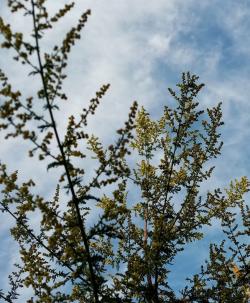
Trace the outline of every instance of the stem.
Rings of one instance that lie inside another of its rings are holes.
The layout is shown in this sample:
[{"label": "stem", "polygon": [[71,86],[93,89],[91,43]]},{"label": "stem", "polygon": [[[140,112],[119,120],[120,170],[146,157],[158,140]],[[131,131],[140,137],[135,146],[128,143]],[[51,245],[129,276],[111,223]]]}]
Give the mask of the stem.
[{"label": "stem", "polygon": [[[166,190],[166,194],[162,212],[163,214],[164,215],[167,204],[167,201],[170,188],[170,183],[173,171],[175,159],[176,152],[178,147],[178,142],[180,131],[182,125],[181,121],[184,113],[182,109],[181,114],[180,121],[178,127],[176,135],[177,140],[176,141],[174,145],[174,150],[172,155],[170,169],[167,182]],[[155,272],[155,290],[157,294],[158,292],[158,278],[159,274],[158,269],[158,265],[156,265]],[[160,250],[158,250],[158,252],[156,254],[156,260],[158,259],[160,254]],[[162,231],[162,227],[161,225],[159,233],[159,238],[161,235]]]},{"label": "stem", "polygon": [[[148,255],[149,251],[148,244],[148,224],[150,219],[149,216],[149,204],[150,194],[149,181],[150,175],[149,177],[148,172],[146,169],[145,183],[146,181],[145,188],[145,192],[146,204],[144,210],[144,228],[143,245],[145,260],[146,265],[147,269],[146,277],[148,286],[148,298],[149,302],[159,302],[158,293],[158,289],[153,284],[152,280],[152,276],[150,272],[151,270],[149,262],[150,261]],[[150,165],[149,159],[149,156],[147,152],[146,153],[145,158],[147,165],[148,170]]]},{"label": "stem", "polygon": [[[49,150],[45,150],[42,145],[38,144],[36,140],[32,138],[29,138],[29,139],[37,148],[38,149],[42,150],[45,154],[56,160],[58,160],[57,157],[52,154],[51,153]],[[13,127],[17,129],[17,124],[11,120],[9,122]]]},{"label": "stem", "polygon": [[[22,220],[15,215],[9,208],[5,206],[1,203],[1,204],[5,211],[9,213],[16,221],[19,224],[26,230],[31,238],[35,239],[38,244],[40,245],[51,254],[51,256],[55,257],[62,265],[68,268],[71,272],[75,272],[73,268],[65,262],[60,259],[60,256],[54,252],[41,241],[22,221]],[[77,277],[83,281],[84,281],[82,277]]]},{"label": "stem", "polygon": [[0,292],[0,298],[1,298],[7,302],[11,303],[14,302],[10,299],[9,299],[2,294]]},{"label": "stem", "polygon": [[182,110],[180,117],[180,120],[177,131],[176,136],[177,139],[174,145],[174,150],[172,156],[170,169],[167,182],[166,191],[165,201],[163,207],[163,211],[162,209],[163,215],[165,212],[165,208],[166,210],[168,196],[170,188],[170,183],[174,167],[175,162],[175,158],[178,146],[178,141],[180,133],[180,128],[181,130],[182,125],[181,121],[184,113]]},{"label": "stem", "polygon": [[[148,269],[149,269],[148,262],[149,262],[148,257],[148,246],[147,248],[148,242],[148,201],[149,203],[148,198],[149,193],[148,182],[148,177],[146,174],[146,192],[147,194],[146,201],[147,199],[144,211],[144,246],[145,260],[147,264]],[[152,281],[151,276],[149,272],[147,272],[147,281],[150,288],[152,288]],[[147,158],[147,163],[149,166],[149,162]]]},{"label": "stem", "polygon": [[[147,249],[148,241],[148,207],[146,204],[144,212],[144,241],[143,239],[144,246],[145,260],[147,264],[148,262],[148,247]],[[152,287],[152,281],[150,273],[148,271],[147,276],[147,281],[150,288]],[[148,264],[147,265],[148,267]]]},{"label": "stem", "polygon": [[240,260],[241,260],[246,270],[247,270],[248,266],[243,255],[240,247],[235,235],[234,236],[234,231],[233,231],[231,222],[228,219],[228,224],[230,235],[231,233],[231,238],[233,242],[237,249],[240,256]]},{"label": "stem", "polygon": [[74,206],[76,211],[77,219],[81,234],[83,242],[85,247],[88,266],[89,267],[91,283],[92,285],[94,298],[96,303],[100,302],[99,301],[98,296],[98,286],[96,282],[96,278],[93,265],[88,241],[83,221],[81,215],[78,203],[78,199],[75,192],[68,167],[63,147],[60,140],[55,121],[51,105],[49,99],[43,68],[40,51],[38,32],[36,21],[36,17],[34,0],[31,0],[32,8],[32,12],[34,32],[35,41],[36,45],[36,49],[39,67],[39,71],[41,78],[45,97],[52,125],[61,155],[67,178]]}]

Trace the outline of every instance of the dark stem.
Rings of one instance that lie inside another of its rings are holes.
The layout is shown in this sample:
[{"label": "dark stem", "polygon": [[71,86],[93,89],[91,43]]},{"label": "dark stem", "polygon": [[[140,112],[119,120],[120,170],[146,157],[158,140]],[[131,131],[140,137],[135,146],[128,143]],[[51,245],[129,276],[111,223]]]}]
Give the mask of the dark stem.
[{"label": "dark stem", "polygon": [[83,219],[82,219],[78,203],[78,201],[71,178],[62,144],[61,143],[57,129],[56,124],[54,117],[47,90],[47,87],[44,75],[43,67],[41,58],[39,42],[39,36],[36,21],[36,17],[34,0],[31,0],[32,8],[33,25],[34,29],[34,35],[36,46],[37,58],[38,56],[39,71],[43,85],[44,93],[52,125],[61,155],[67,178],[69,186],[70,191],[72,196],[72,200],[75,207],[77,217],[78,225],[79,226],[83,242],[85,247],[88,266],[89,267],[91,282],[93,290],[95,301],[97,303],[99,302],[98,295],[98,286],[96,282],[96,278],[93,265],[88,241],[84,225]]},{"label": "dark stem", "polygon": [[[16,221],[19,224],[28,232],[29,236],[35,240],[36,240],[37,243],[50,253],[51,256],[56,258],[60,264],[61,263],[64,266],[68,268],[71,272],[75,272],[73,268],[65,262],[61,260],[59,255],[54,252],[41,241],[22,221],[22,220],[17,217],[14,213],[10,211],[10,209],[2,204],[2,206],[6,212],[8,212]],[[81,277],[81,276],[77,277],[83,281],[85,280]]]},{"label": "dark stem", "polygon": [[[155,296],[154,286],[153,286],[151,273],[150,272],[150,268],[148,255],[149,251],[148,244],[148,234],[149,214],[149,200],[150,196],[149,187],[149,177],[147,172],[146,170],[145,183],[145,194],[146,201],[144,209],[144,232],[143,241],[144,253],[145,261],[147,269],[146,280],[147,278],[148,290],[149,294],[148,295],[150,299],[148,300],[151,300],[153,296]],[[149,156],[147,152],[146,153],[145,159],[147,164],[147,168],[149,168],[150,163],[149,162]],[[156,295],[158,298],[157,294],[157,290]]]},{"label": "dark stem", "polygon": [[2,294],[0,292],[0,298],[1,298],[7,302],[11,303],[14,302],[10,299],[9,299]]},{"label": "dark stem", "polygon": [[[176,141],[174,145],[174,150],[172,155],[170,169],[167,182],[166,191],[165,201],[163,207],[163,211],[162,209],[163,215],[165,212],[165,208],[166,210],[168,196],[170,188],[170,183],[172,175],[175,162],[175,156],[177,151],[180,131],[182,125],[181,121],[184,113],[182,109],[180,117],[180,121],[178,127],[176,135]],[[159,274],[158,270],[158,266],[156,264],[155,275],[155,290],[157,294],[158,292],[158,278]],[[156,261],[159,257],[160,253],[159,249],[156,255]],[[162,230],[162,225],[159,232],[159,237],[161,236]]]},{"label": "dark stem", "polygon": [[240,256],[240,260],[241,260],[246,270],[248,267],[248,266],[243,255],[240,247],[235,235],[231,224],[229,220],[228,221],[227,224],[228,222],[229,231],[231,235],[232,240],[236,247]]}]

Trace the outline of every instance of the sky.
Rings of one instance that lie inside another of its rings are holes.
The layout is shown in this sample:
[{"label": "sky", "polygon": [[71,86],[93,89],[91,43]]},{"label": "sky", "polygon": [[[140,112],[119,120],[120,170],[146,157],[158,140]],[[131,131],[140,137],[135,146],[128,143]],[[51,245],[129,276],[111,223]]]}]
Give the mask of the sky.
[{"label": "sky", "polygon": [[[63,107],[57,117],[59,125],[63,130],[68,115],[77,113],[95,93],[102,84],[110,83],[111,87],[89,127],[95,133],[99,135],[103,142],[110,143],[117,129],[121,127],[127,116],[129,107],[135,99],[156,118],[160,115],[164,106],[172,102],[167,90],[179,82],[182,72],[189,71],[199,76],[201,81],[206,85],[199,98],[201,106],[205,108],[216,105],[219,101],[223,102],[223,115],[225,124],[222,130],[222,139],[224,143],[221,157],[215,161],[216,169],[211,179],[206,186],[211,187],[226,187],[232,179],[242,176],[250,176],[249,146],[250,106],[249,76],[250,72],[250,5],[249,1],[193,0],[157,0],[153,1],[139,0],[108,0],[77,0],[75,8],[48,36],[43,43],[44,49],[48,49],[61,39],[62,35],[75,23],[81,12],[89,8],[92,12],[81,39],[73,50],[69,62],[68,73],[69,77],[64,85],[70,99]],[[41,194],[53,195],[53,176],[48,174],[42,163],[30,160],[25,153],[30,144],[18,139],[14,141],[2,141],[0,152],[0,160],[7,164],[10,171],[18,170],[21,179],[28,175],[39,181]],[[192,244],[176,261],[174,273],[171,278],[175,287],[184,286],[185,277],[198,271],[201,263],[208,255],[208,242],[218,240],[218,225],[216,224],[207,230],[206,240]],[[16,247],[9,234],[8,230],[11,224],[10,219],[0,214],[0,289],[6,287],[6,276],[13,268],[12,264],[18,257]],[[25,77],[29,71],[11,60],[12,54],[0,49],[0,67],[6,72],[14,86],[28,94],[35,91],[36,83]],[[11,16],[7,8],[7,0],[0,0],[0,15],[13,25],[14,29],[29,34],[31,21],[20,16]],[[69,1],[61,1],[47,0],[49,12],[53,12],[59,7],[58,3],[69,3]],[[23,293],[23,299],[29,293]],[[199,254],[194,253],[198,248]]]}]

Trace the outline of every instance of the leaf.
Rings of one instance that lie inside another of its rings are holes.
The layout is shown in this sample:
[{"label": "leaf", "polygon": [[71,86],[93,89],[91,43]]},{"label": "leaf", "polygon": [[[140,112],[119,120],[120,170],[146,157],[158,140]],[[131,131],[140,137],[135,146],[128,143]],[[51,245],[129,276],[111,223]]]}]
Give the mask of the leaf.
[{"label": "leaf", "polygon": [[49,164],[48,163],[47,170],[49,170],[51,168],[60,167],[58,166],[63,166],[64,165],[64,161],[57,161],[53,162]]}]

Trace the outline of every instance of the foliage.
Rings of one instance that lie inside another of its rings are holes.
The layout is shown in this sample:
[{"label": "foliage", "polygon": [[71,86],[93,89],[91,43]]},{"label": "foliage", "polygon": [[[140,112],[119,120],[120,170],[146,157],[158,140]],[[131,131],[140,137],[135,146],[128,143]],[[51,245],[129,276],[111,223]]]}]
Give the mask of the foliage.
[{"label": "foliage", "polygon": [[[41,87],[37,93],[26,98],[22,92],[14,90],[4,72],[0,71],[1,88],[0,127],[5,133],[5,138],[20,137],[31,142],[32,148],[29,152],[30,157],[36,156],[42,161],[50,159],[47,169],[61,168],[63,172],[60,177],[53,198],[49,201],[35,193],[39,186],[32,179],[23,183],[19,181],[17,172],[9,173],[5,164],[0,163],[0,182],[2,190],[1,210],[15,219],[16,224],[10,232],[19,245],[21,261],[10,277],[10,289],[8,293],[0,292],[0,297],[7,302],[14,302],[23,288],[31,288],[32,295],[28,302],[247,302],[249,298],[249,245],[243,242],[249,235],[249,207],[244,201],[244,194],[249,191],[249,183],[246,177],[232,183],[224,192],[218,188],[205,194],[200,192],[200,187],[211,175],[214,168],[208,166],[209,161],[220,155],[222,145],[219,130],[222,123],[221,103],[205,112],[199,109],[198,94],[204,85],[198,83],[198,77],[184,72],[181,82],[177,86],[177,92],[168,89],[177,106],[172,108],[166,105],[160,120],[153,120],[144,108],[139,109],[136,102],[131,106],[129,116],[125,126],[117,131],[117,140],[106,148],[96,136],[85,131],[89,118],[94,113],[109,88],[109,84],[103,85],[78,118],[70,115],[64,138],[58,128],[53,114],[68,98],[62,88],[69,55],[90,15],[89,9],[83,13],[75,26],[69,30],[61,44],[54,46],[50,53],[43,52],[40,45],[47,31],[51,30],[74,7],[74,3],[68,4],[51,17],[46,6],[46,0],[8,0],[8,5],[12,13],[22,13],[33,22],[32,43],[26,33],[14,32],[9,24],[0,17],[0,31],[3,39],[2,47],[15,51],[14,59],[31,68],[29,77],[40,77]],[[169,284],[169,273],[177,255],[191,242],[203,239],[204,226],[210,226],[213,218],[220,219],[227,239],[219,245],[210,244],[210,257],[200,273],[192,277],[178,296]],[[90,158],[98,162],[93,179],[86,183],[80,160],[89,156],[91,151]],[[86,220],[90,214],[96,212],[98,207],[100,215],[87,227]],[[33,217],[41,219],[35,228],[31,222]],[[239,209],[242,222],[238,223]],[[64,190],[68,193],[65,200]]]}]

